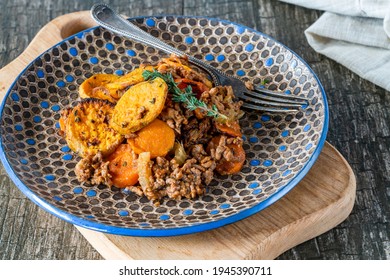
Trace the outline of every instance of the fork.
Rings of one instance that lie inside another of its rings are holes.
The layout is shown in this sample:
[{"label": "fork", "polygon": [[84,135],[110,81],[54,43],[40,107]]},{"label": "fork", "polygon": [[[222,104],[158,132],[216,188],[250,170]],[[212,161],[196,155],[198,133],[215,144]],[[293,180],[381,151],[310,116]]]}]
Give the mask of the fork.
[{"label": "fork", "polygon": [[254,85],[253,89],[249,90],[241,79],[227,74],[216,68],[200,60],[177,49],[155,37],[144,31],[112,10],[107,4],[95,4],[91,9],[91,16],[99,25],[113,32],[159,49],[169,54],[174,54],[180,57],[186,56],[189,62],[208,73],[212,79],[215,86],[231,86],[235,95],[243,101],[242,107],[267,112],[294,112],[304,108],[309,103],[306,98],[289,95],[281,92],[277,92]]}]

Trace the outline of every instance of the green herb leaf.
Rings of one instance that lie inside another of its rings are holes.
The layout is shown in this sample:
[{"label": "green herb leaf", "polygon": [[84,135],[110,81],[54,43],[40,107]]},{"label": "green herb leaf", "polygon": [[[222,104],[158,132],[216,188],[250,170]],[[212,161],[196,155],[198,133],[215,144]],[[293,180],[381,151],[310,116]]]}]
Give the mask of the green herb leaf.
[{"label": "green herb leaf", "polygon": [[271,82],[267,79],[265,79],[259,83],[262,85],[265,85]]},{"label": "green herb leaf", "polygon": [[217,107],[213,104],[210,109],[206,103],[196,98],[196,94],[192,92],[192,87],[189,85],[182,91],[177,85],[171,73],[163,74],[155,70],[154,71],[144,70],[142,74],[145,80],[152,80],[158,77],[162,79],[167,83],[168,87],[168,91],[172,93],[172,99],[174,102],[183,103],[186,105],[187,109],[192,111],[198,109],[198,108],[205,112],[207,116],[226,120],[228,118],[223,114],[219,113]]}]

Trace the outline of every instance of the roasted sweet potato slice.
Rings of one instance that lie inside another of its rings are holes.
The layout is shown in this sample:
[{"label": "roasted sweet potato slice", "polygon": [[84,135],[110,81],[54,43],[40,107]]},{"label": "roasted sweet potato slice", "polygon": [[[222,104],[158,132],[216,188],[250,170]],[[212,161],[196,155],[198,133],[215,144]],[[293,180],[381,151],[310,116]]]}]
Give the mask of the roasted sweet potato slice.
[{"label": "roasted sweet potato slice", "polygon": [[144,77],[142,75],[143,71],[146,70],[152,71],[154,70],[154,66],[145,66],[141,65],[140,67],[121,77],[111,83],[107,84],[106,88],[108,89],[112,97],[116,99],[116,100],[120,99],[128,87],[129,87],[144,81]]},{"label": "roasted sweet potato slice", "polygon": [[107,85],[119,79],[119,76],[112,74],[95,74],[86,80],[80,85],[79,90],[79,94],[81,98],[96,98],[109,101],[115,104],[118,98],[115,98],[107,87]]},{"label": "roasted sweet potato slice", "polygon": [[111,117],[113,112],[113,105],[109,102],[102,100],[92,98],[83,100],[70,110],[68,112],[62,123],[65,127],[65,138],[70,149],[77,153],[82,157],[93,155],[100,151],[104,157],[113,152],[124,140],[123,136],[118,133],[110,127],[108,121]]},{"label": "roasted sweet potato slice", "polygon": [[110,122],[110,126],[122,135],[128,135],[137,131],[149,124],[160,114],[164,106],[168,91],[168,87],[162,78],[156,78],[156,79],[139,83],[131,87],[122,97],[115,106],[111,121]]},{"label": "roasted sweet potato slice", "polygon": [[158,119],[154,119],[151,123],[140,130],[136,133],[138,137],[128,139],[128,143],[130,144],[135,153],[139,154],[143,152],[150,152],[150,157],[155,158],[159,156],[163,157],[167,155],[169,151],[173,148],[175,141],[175,135],[174,130],[165,123],[165,122]]}]

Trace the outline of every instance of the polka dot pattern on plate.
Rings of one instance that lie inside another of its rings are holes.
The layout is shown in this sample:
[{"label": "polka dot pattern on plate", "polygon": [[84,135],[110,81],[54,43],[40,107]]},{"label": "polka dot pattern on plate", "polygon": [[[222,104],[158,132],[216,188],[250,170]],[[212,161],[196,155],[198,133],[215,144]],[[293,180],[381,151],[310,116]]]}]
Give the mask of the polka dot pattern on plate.
[{"label": "polka dot pattern on plate", "polygon": [[238,220],[253,208],[261,204],[290,184],[308,163],[315,159],[315,152],[324,132],[326,102],[320,86],[314,74],[302,60],[284,46],[265,35],[245,27],[224,21],[199,17],[158,16],[132,19],[132,22],[159,39],[168,41],[177,48],[207,62],[228,74],[240,76],[244,81],[260,83],[266,80],[265,87],[295,95],[309,97],[310,102],[305,110],[292,114],[266,114],[248,110],[241,121],[246,159],[242,172],[229,176],[216,175],[208,187],[205,195],[197,199],[178,201],[167,199],[157,206],[145,199],[125,190],[101,185],[80,184],[76,179],[74,168],[80,158],[73,153],[58,133],[61,109],[74,105],[79,100],[78,87],[86,79],[97,72],[122,75],[134,69],[142,63],[157,63],[164,54],[160,51],[114,34],[99,27],[84,31],[56,45],[34,60],[17,79],[7,95],[2,109],[1,124],[1,137],[3,152],[10,170],[21,182],[24,191],[58,210],[61,217],[77,224],[80,220],[91,222],[91,228],[122,234],[134,234],[136,230],[144,230],[141,235],[148,235],[151,229],[157,235],[165,235],[164,229],[188,229],[186,233],[200,225],[207,229],[221,225],[225,221]]}]

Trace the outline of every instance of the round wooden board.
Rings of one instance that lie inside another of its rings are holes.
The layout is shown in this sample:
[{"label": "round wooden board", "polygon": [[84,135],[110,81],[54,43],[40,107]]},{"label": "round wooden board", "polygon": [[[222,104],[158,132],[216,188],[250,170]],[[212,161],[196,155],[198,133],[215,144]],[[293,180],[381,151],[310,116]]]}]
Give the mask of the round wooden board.
[{"label": "round wooden board", "polygon": [[[284,197],[264,210],[241,221],[212,230],[195,234],[172,237],[151,238],[112,235],[77,227],[83,235],[99,252],[105,259],[273,259],[294,246],[319,235],[339,224],[350,214],[355,200],[356,183],[354,175],[349,165],[338,151],[327,142],[317,161],[303,180]],[[89,11],[82,11],[61,16],[45,25],[22,54],[16,59],[0,70],[0,98],[2,99],[14,80],[25,67],[41,53],[68,36],[95,25],[89,15]]]}]

